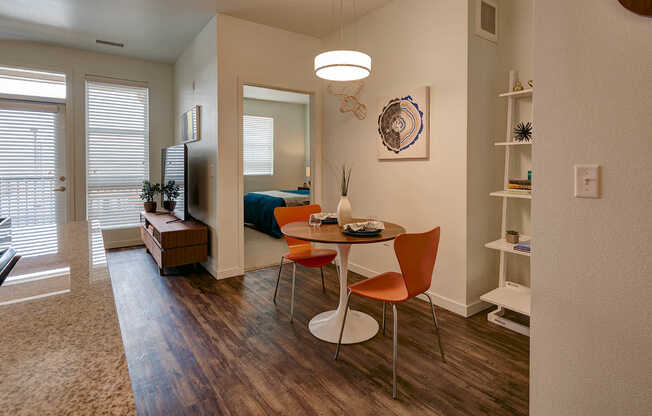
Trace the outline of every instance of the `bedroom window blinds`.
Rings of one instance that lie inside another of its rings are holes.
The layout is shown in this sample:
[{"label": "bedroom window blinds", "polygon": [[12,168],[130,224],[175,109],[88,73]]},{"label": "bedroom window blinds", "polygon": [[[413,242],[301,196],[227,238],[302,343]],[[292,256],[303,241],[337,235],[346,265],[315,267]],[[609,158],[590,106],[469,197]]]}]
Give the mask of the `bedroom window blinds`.
[{"label": "bedroom window blinds", "polygon": [[149,179],[149,115],[148,88],[87,80],[86,85],[87,184],[87,219],[98,220],[102,227],[129,226],[139,223],[139,214],[143,207],[139,196],[143,180]]},{"label": "bedroom window blinds", "polygon": [[274,175],[274,119],[269,117],[263,117],[257,116],[243,115],[243,167],[244,175]]}]

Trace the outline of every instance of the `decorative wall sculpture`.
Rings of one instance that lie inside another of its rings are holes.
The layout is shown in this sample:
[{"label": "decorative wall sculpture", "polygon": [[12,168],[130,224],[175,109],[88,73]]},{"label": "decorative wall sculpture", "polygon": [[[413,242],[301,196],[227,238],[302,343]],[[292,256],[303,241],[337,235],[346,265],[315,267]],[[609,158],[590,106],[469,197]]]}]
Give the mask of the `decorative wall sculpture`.
[{"label": "decorative wall sculpture", "polygon": [[329,84],[327,88],[329,93],[340,98],[340,106],[339,111],[343,113],[352,112],[354,116],[360,120],[364,120],[367,116],[367,105],[360,103],[358,96],[364,85],[363,80],[351,83],[347,83]]},{"label": "decorative wall sculpture", "polygon": [[399,97],[379,100],[378,133],[377,155],[379,160],[404,159],[427,159],[429,155],[429,109],[430,87],[422,87],[408,94]]}]

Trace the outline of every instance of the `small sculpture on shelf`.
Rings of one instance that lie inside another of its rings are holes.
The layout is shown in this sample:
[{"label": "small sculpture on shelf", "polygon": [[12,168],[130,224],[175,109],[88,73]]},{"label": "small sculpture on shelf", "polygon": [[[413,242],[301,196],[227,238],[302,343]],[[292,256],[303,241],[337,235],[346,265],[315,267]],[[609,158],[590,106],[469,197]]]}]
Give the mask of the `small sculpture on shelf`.
[{"label": "small sculpture on shelf", "polygon": [[521,84],[520,80],[517,80],[513,88],[513,92],[523,91],[524,89],[523,85]]},{"label": "small sculpture on shelf", "polygon": [[533,127],[531,122],[523,123],[524,122],[519,122],[514,129],[514,139],[518,142],[530,142],[532,139],[532,135]]},{"label": "small sculpture on shelf", "polygon": [[533,80],[529,80],[528,82],[528,86],[531,88],[535,87],[534,86],[534,82]]}]

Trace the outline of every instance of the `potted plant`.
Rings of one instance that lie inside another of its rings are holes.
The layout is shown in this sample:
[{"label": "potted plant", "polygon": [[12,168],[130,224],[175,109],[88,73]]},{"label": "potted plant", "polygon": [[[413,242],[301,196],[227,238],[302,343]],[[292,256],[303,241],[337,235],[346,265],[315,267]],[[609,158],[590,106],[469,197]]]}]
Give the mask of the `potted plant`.
[{"label": "potted plant", "polygon": [[176,204],[176,200],[180,195],[180,186],[176,184],[175,180],[169,180],[166,185],[162,186],[163,201],[163,205],[164,209],[171,212],[175,210]]},{"label": "potted plant", "polygon": [[154,202],[154,197],[161,192],[160,184],[152,184],[149,180],[143,181],[140,197],[144,201],[144,208],[146,212],[156,212],[157,205],[155,201]]}]

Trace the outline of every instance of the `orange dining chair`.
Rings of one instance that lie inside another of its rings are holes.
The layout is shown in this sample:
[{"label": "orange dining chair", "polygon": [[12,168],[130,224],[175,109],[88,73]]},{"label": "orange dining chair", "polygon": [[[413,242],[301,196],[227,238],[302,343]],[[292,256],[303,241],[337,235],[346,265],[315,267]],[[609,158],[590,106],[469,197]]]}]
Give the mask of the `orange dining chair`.
[{"label": "orange dining chair", "polygon": [[394,325],[393,336],[393,399],[397,398],[396,372],[397,360],[397,335],[398,329],[397,304],[408,300],[420,294],[426,295],[429,299],[441,356],[445,363],[445,359],[435,309],[430,296],[427,292],[430,286],[440,239],[440,226],[428,232],[417,234],[402,234],[395,238],[394,248],[402,273],[390,272],[384,273],[374,277],[348,286],[348,292],[346,306],[334,359],[337,360],[339,353],[350,299],[352,293],[371,299],[383,301],[383,335],[385,328],[385,309],[387,301],[392,304]]},{"label": "orange dining chair", "polygon": [[[274,294],[273,302],[275,303],[283,265],[283,260],[285,259],[293,263],[290,321],[293,321],[296,266],[297,263],[303,266],[313,268],[319,267],[321,272],[322,289],[325,294],[325,288],[323,266],[329,264],[337,255],[336,250],[313,248],[310,242],[284,236],[290,251],[282,256]],[[312,214],[321,212],[321,207],[317,204],[293,207],[278,207],[274,209],[274,216],[280,228],[287,224],[293,222],[303,221],[307,222]]]}]

